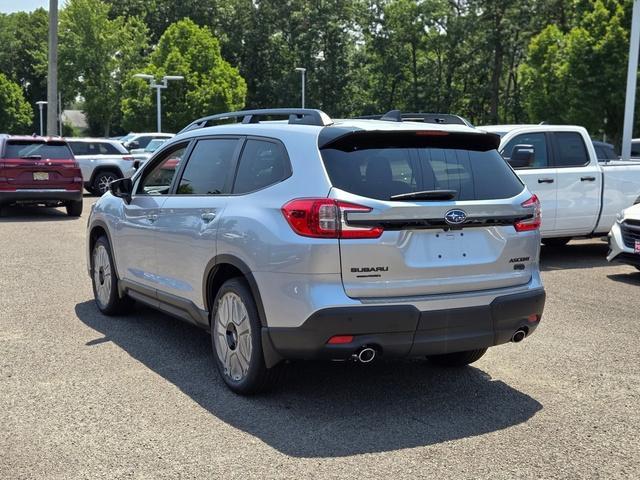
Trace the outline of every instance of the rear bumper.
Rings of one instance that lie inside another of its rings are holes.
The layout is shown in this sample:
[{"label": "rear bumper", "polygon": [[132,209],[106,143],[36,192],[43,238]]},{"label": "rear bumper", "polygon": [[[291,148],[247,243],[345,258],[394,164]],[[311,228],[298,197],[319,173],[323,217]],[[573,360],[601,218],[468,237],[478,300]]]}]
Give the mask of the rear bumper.
[{"label": "rear bumper", "polygon": [[83,197],[82,189],[78,190],[52,189],[18,189],[14,191],[0,191],[0,205],[5,205],[15,203],[37,203],[58,202],[81,201]]},{"label": "rear bumper", "polygon": [[[386,357],[394,357],[432,355],[490,347],[508,342],[516,330],[524,328],[529,336],[539,324],[545,304],[545,292],[542,288],[531,291],[497,297],[489,305],[443,310],[421,311],[412,305],[392,305],[327,308],[316,312],[299,327],[292,328],[280,327],[265,327],[274,349],[281,357],[291,359],[346,359],[364,346],[372,346]],[[354,339],[350,344],[328,345],[327,341],[334,335],[353,335]]]}]

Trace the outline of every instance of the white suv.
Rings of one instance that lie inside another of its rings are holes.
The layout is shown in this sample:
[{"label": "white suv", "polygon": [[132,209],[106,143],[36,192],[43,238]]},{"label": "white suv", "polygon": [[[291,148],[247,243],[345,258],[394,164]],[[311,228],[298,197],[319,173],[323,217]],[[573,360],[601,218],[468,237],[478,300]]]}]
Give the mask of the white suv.
[{"label": "white suv", "polygon": [[135,173],[134,158],[119,141],[96,138],[68,138],[67,141],[81,169],[85,188],[90,192],[96,195],[102,195],[107,191],[110,183],[118,179],[131,176]]},{"label": "white suv", "polygon": [[[401,116],[389,115],[380,120],[333,120],[318,110],[278,109],[230,113],[199,119],[163,145],[132,179],[118,180],[96,204],[89,218],[87,241],[88,266],[98,308],[106,314],[123,313],[134,299],[210,330],[216,364],[225,383],[235,392],[250,393],[263,389],[275,380],[284,360],[320,358],[369,362],[378,357],[424,356],[440,365],[461,366],[478,360],[489,347],[511,341],[518,342],[534,332],[540,321],[546,299],[538,268],[540,211],[538,202],[497,151],[500,137],[462,125],[403,122]],[[243,120],[239,123],[207,127],[209,122]],[[289,121],[264,121],[281,117]]]}]

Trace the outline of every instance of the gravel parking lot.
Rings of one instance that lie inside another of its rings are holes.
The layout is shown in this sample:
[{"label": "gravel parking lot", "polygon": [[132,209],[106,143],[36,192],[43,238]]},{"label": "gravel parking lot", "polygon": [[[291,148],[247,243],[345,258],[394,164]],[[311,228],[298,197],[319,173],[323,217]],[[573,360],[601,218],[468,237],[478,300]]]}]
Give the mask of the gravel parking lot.
[{"label": "gravel parking lot", "polygon": [[207,333],[141,306],[132,316],[108,319],[97,312],[85,266],[84,245],[86,216],[94,198],[85,197],[85,217],[71,220],[59,209],[4,209],[0,227],[0,479],[35,478],[405,478],[640,478],[640,376],[638,339],[640,276],[632,267],[606,264],[606,245],[600,240],[579,241],[562,250],[542,250],[542,268],[548,296],[544,318],[535,335],[523,342],[494,348],[472,367],[455,371],[437,368],[420,361],[399,361],[365,365],[339,364],[300,364],[290,367],[288,380],[276,393],[245,399],[228,392],[215,370]]}]

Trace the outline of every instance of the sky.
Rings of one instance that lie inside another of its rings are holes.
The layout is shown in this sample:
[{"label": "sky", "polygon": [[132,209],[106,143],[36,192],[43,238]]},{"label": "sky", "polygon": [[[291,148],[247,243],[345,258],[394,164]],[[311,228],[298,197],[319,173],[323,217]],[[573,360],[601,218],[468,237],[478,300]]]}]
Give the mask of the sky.
[{"label": "sky", "polygon": [[[0,13],[10,13],[20,11],[31,11],[36,9],[40,7],[43,7],[48,10],[49,0],[0,0]],[[58,0],[61,7],[65,0]]]}]

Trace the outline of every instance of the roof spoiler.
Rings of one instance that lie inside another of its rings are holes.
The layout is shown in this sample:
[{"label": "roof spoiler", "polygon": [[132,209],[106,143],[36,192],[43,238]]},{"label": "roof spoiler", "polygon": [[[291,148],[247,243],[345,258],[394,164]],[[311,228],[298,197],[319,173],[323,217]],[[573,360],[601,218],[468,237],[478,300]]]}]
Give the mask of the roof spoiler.
[{"label": "roof spoiler", "polygon": [[325,126],[333,124],[333,122],[327,114],[320,110],[314,109],[292,108],[280,108],[278,109],[262,109],[231,112],[224,113],[203,117],[191,123],[181,130],[178,134],[197,129],[207,127],[210,123],[221,122],[227,120],[235,120],[236,122],[241,118],[241,122],[245,124],[260,123],[260,118],[269,117],[288,117],[288,124],[304,125]]}]

